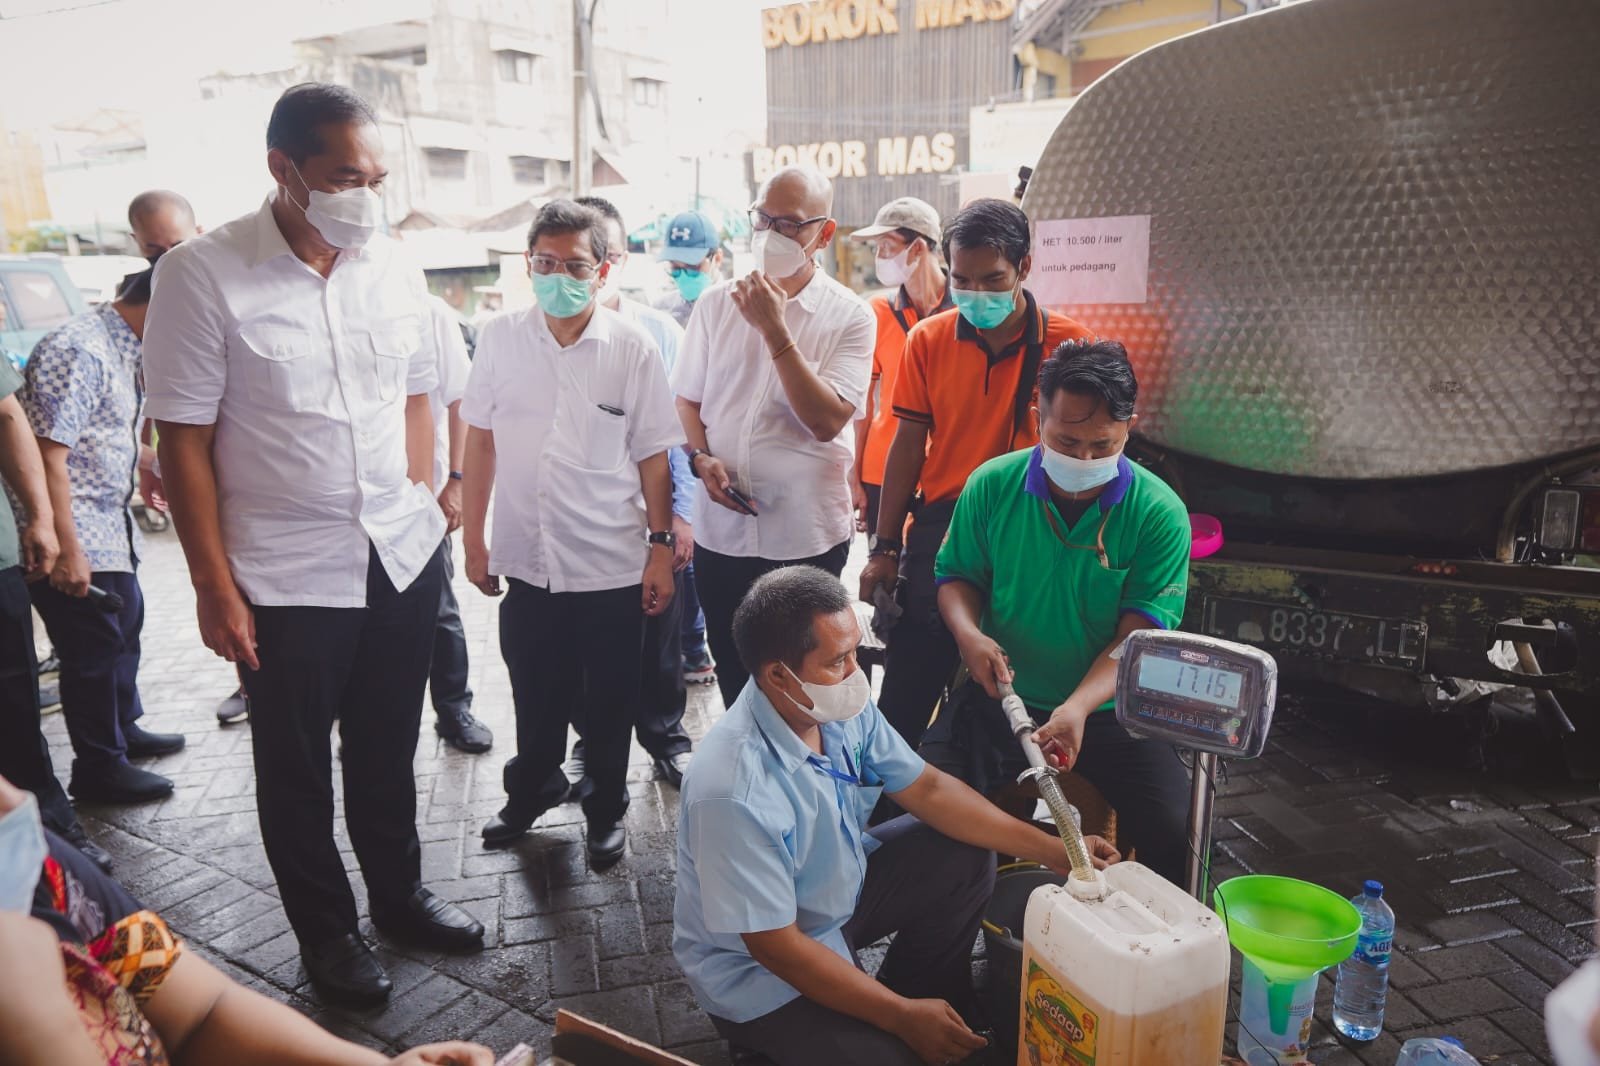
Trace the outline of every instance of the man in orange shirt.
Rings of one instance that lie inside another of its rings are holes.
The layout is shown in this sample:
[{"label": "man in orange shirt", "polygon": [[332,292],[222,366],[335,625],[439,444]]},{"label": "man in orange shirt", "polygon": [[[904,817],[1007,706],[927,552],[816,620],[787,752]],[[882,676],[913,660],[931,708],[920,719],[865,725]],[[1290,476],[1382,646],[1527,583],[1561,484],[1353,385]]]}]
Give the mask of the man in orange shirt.
[{"label": "man in orange shirt", "polygon": [[[898,425],[887,459],[871,554],[860,579],[860,597],[870,604],[878,587],[893,589],[903,573],[901,604],[905,611],[889,637],[880,707],[893,726],[915,747],[960,659],[956,644],[939,617],[933,560],[948,528],[958,496],[972,471],[991,458],[1038,444],[1037,422],[1030,410],[1037,405],[1037,378],[1044,356],[1065,341],[1095,337],[1076,321],[1040,308],[1023,285],[1031,266],[1030,222],[1020,208],[999,199],[979,199],[961,210],[944,230],[943,244],[956,313],[936,314],[910,330],[891,401]],[[902,546],[900,540],[908,511],[916,516]]]},{"label": "man in orange shirt", "polygon": [[852,480],[859,530],[875,532],[885,464],[897,425],[891,403],[907,335],[918,321],[953,307],[946,274],[937,250],[942,234],[937,212],[928,202],[912,197],[901,197],[881,207],[872,225],[852,234],[852,239],[873,242],[877,278],[894,292],[869,300],[877,321],[876,342],[864,417],[856,423],[856,460]]}]

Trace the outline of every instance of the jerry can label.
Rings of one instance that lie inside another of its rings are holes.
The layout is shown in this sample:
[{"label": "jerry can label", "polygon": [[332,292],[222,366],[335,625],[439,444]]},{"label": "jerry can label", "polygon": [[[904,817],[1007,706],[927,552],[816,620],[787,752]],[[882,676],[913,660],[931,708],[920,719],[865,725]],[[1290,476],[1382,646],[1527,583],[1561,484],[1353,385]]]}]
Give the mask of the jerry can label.
[{"label": "jerry can label", "polygon": [[1098,1017],[1061,986],[1051,974],[1030,958],[1025,983],[1024,1029],[1023,1040],[1030,1066],[1093,1066],[1096,1060]]}]

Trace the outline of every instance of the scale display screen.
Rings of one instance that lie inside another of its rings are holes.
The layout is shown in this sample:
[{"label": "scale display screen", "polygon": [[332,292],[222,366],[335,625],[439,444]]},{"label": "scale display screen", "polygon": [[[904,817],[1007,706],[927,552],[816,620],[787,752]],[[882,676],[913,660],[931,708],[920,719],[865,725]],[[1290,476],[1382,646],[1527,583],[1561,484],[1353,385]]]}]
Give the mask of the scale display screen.
[{"label": "scale display screen", "polygon": [[1245,678],[1244,674],[1213,666],[1201,666],[1175,659],[1150,655],[1140,657],[1137,684],[1142,690],[1197,700],[1232,710],[1238,710]]},{"label": "scale display screen", "polygon": [[1144,629],[1132,632],[1120,650],[1115,701],[1117,720],[1132,733],[1227,757],[1248,758],[1261,754],[1276,698],[1277,665],[1270,655],[1254,647],[1185,632]]}]

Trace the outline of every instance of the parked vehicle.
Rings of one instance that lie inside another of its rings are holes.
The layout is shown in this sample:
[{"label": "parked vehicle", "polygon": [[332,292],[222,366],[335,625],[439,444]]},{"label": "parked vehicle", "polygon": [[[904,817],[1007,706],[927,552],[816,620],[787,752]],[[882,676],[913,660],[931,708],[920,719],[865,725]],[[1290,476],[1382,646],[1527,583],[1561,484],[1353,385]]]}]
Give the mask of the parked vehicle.
[{"label": "parked vehicle", "polygon": [[1143,386],[1134,451],[1178,489],[1192,511],[1221,517],[1227,546],[1194,565],[1185,627],[1271,649],[1287,678],[1325,683],[1399,702],[1442,708],[1481,698],[1492,686],[1526,686],[1576,772],[1600,777],[1600,352],[1600,226],[1592,191],[1600,185],[1600,141],[1591,136],[1600,93],[1588,43],[1600,35],[1600,6],[1581,0],[1508,7],[1497,0],[1327,0],[1277,7],[1164,43],[1133,57],[1088,89],[1063,119],[1038,164],[1023,202],[1034,221],[1149,216],[1148,277],[1144,303],[1058,303],[1068,313],[1129,347]]},{"label": "parked vehicle", "polygon": [[38,253],[24,255],[0,254],[0,346],[15,360],[25,361],[32,348],[45,333],[62,324],[87,306],[79,290],[62,265],[61,257],[53,254]]}]

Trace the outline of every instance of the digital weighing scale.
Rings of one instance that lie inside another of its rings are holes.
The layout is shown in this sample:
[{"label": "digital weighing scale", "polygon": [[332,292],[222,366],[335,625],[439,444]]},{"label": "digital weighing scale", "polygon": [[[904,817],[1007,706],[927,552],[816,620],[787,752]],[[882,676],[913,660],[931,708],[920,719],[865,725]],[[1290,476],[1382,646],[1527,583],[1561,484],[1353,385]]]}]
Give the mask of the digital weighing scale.
[{"label": "digital weighing scale", "polygon": [[1264,749],[1275,706],[1278,670],[1272,655],[1252,646],[1185,632],[1141,628],[1130,634],[1114,657],[1118,659],[1115,711],[1118,722],[1133,735],[1167,742],[1194,753],[1189,818],[1189,851],[1186,873],[1188,891],[1204,903],[1208,884],[1217,763],[1221,758],[1240,759],[1257,757]]}]

